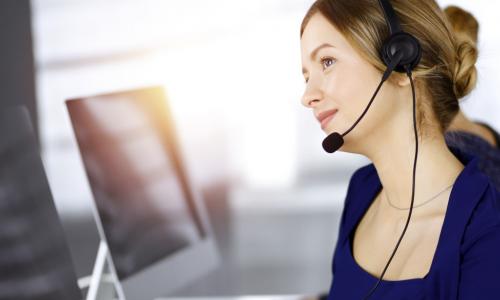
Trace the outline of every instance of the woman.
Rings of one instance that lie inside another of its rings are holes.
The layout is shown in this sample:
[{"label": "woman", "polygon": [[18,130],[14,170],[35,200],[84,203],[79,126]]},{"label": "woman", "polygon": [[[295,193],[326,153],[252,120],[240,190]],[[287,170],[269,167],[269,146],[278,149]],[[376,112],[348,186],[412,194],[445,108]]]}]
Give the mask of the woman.
[{"label": "woman", "polygon": [[[369,299],[498,299],[500,295],[500,196],[487,178],[477,169],[477,161],[455,149],[449,149],[445,143],[444,132],[459,109],[457,100],[468,94],[474,85],[470,78],[475,69],[468,51],[456,51],[461,47],[475,47],[469,41],[455,40],[441,10],[433,0],[392,0],[392,4],[401,22],[403,29],[417,38],[422,46],[422,58],[413,72],[415,78],[419,143],[413,215],[403,240],[379,285]],[[346,198],[333,260],[333,278],[329,299],[363,299],[377,282],[399,238],[407,219],[410,202],[414,148],[411,82],[404,74],[393,73],[382,87],[369,111],[355,129],[347,136],[340,150],[365,155],[374,163],[356,171],[351,179]],[[306,85],[302,103],[313,111],[325,133],[344,132],[358,119],[379,83],[385,67],[379,57],[379,49],[389,32],[381,9],[377,0],[319,0],[314,3],[304,18],[301,29],[302,64]]]}]

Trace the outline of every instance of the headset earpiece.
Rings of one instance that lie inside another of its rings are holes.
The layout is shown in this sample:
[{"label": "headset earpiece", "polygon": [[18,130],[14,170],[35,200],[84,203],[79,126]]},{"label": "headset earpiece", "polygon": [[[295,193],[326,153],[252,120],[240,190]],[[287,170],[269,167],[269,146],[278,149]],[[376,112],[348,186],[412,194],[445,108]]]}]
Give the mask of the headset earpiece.
[{"label": "headset earpiece", "polygon": [[395,71],[400,72],[405,72],[404,66],[408,65],[412,71],[416,67],[420,61],[421,55],[421,48],[419,43],[416,38],[405,32],[401,31],[390,36],[384,43],[381,50],[381,56],[386,66],[389,66],[394,56],[399,49],[403,54],[401,60],[396,64]]},{"label": "headset earpiece", "polygon": [[400,51],[402,52],[402,57],[400,61],[396,63],[394,70],[398,72],[405,72],[405,66],[409,66],[412,71],[419,63],[421,56],[421,47],[419,42],[414,36],[403,31],[400,25],[399,19],[389,0],[378,0],[379,3],[387,23],[389,31],[389,37],[384,42],[381,49],[381,57],[386,66],[394,65],[392,61],[396,53]]}]

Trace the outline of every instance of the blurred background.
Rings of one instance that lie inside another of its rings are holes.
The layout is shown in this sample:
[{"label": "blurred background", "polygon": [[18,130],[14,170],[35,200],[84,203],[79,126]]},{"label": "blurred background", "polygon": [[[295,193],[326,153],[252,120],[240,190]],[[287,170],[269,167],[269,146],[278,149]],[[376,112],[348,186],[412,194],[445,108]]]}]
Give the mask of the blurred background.
[{"label": "blurred background", "polygon": [[[2,75],[1,100],[26,102],[36,120],[44,163],[58,211],[62,220],[78,276],[90,275],[97,250],[99,239],[92,215],[92,198],[64,102],[68,99],[161,84],[165,88],[174,116],[185,159],[197,188],[203,192],[222,257],[221,267],[175,294],[179,296],[266,294],[316,294],[327,290],[331,279],[330,265],[348,180],[355,169],[369,162],[363,156],[341,153],[327,155],[320,146],[324,135],[311,112],[299,103],[305,85],[301,73],[299,30],[302,18],[313,1],[295,0],[212,0],[85,0],[1,0],[1,34],[9,40],[1,44],[18,58],[13,61],[0,57],[5,68]],[[439,0],[441,7],[453,4],[470,11],[480,21],[478,73],[478,86],[461,106],[471,119],[484,121],[499,129],[500,93],[498,89],[500,61],[500,36],[497,31],[500,3],[495,1]],[[30,37],[20,42],[18,37]]]}]

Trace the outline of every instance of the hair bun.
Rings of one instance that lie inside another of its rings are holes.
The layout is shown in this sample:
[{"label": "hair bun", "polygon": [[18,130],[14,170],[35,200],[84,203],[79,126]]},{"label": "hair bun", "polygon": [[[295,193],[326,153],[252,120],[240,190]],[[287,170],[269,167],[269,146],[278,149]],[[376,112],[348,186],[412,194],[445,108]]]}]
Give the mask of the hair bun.
[{"label": "hair bun", "polygon": [[469,94],[476,85],[477,77],[477,71],[475,66],[478,56],[478,51],[471,39],[463,35],[456,35],[456,60],[453,77],[454,92],[457,98],[460,99]]}]

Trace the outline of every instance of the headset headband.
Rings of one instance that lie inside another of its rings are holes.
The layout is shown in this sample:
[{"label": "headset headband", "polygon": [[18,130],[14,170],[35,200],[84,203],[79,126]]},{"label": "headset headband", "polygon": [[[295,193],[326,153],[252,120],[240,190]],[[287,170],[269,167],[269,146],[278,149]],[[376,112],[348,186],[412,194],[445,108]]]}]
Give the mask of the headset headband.
[{"label": "headset headband", "polygon": [[392,6],[389,2],[388,0],[379,0],[379,3],[382,8],[389,30],[390,35],[392,35],[396,33],[401,32],[401,29],[399,19],[396,14]]}]

